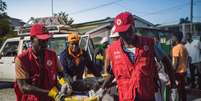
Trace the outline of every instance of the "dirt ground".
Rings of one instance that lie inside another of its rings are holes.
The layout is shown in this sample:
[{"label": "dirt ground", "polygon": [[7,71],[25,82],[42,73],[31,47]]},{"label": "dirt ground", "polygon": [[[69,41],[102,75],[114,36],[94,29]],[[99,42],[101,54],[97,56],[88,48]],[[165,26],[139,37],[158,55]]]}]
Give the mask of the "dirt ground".
[{"label": "dirt ground", "polygon": [[[4,89],[0,89],[0,101],[16,101],[15,92],[14,94],[14,89],[12,88],[6,88]],[[201,101],[201,94],[197,94],[199,93],[200,93],[200,92],[193,90],[194,91],[190,90],[190,92],[188,89],[187,93],[188,91],[188,101]]]},{"label": "dirt ground", "polygon": [[14,94],[14,89],[12,88],[9,88],[5,89],[0,89],[0,101],[16,101],[15,92]]}]

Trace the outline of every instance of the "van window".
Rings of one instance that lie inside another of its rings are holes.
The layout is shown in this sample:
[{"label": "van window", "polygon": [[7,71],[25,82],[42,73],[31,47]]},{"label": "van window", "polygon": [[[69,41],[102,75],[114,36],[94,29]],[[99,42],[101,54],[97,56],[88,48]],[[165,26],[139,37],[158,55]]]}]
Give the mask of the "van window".
[{"label": "van window", "polygon": [[85,49],[85,47],[87,43],[87,37],[82,37],[84,38],[81,38],[79,45],[82,49]]},{"label": "van window", "polygon": [[26,40],[23,42],[23,46],[22,50],[25,50],[29,48],[30,46],[31,48],[31,44],[30,40]]},{"label": "van window", "polygon": [[66,47],[66,38],[53,38],[49,40],[49,46],[48,44],[49,48],[50,48],[56,51],[57,55],[59,55]]},{"label": "van window", "polygon": [[17,54],[17,52],[19,41],[14,41],[10,42],[7,42],[4,47],[1,54],[3,57],[10,57],[18,55]]},{"label": "van window", "polygon": [[[48,47],[54,50],[58,56],[65,48],[66,46],[66,39],[64,38],[53,38],[51,39],[50,39],[48,43]],[[30,40],[25,40],[23,43],[23,50],[25,50],[30,47],[31,47],[31,43]]]}]

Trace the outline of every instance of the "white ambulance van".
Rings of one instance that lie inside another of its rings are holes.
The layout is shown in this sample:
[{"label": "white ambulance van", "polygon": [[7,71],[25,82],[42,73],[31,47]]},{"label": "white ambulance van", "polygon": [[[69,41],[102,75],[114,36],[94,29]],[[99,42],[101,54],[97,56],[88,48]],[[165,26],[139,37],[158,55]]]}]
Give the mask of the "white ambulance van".
[{"label": "white ambulance van", "polygon": [[[31,46],[30,42],[30,38],[28,35],[28,33],[24,33],[27,35],[21,34],[20,33],[19,37],[11,38],[7,39],[4,43],[0,49],[0,82],[14,82],[15,80],[15,57],[21,52]],[[60,53],[64,50],[67,45],[66,38],[70,32],[70,31],[63,31],[58,28],[59,27],[53,27],[54,30],[50,30],[50,32],[54,33],[52,37],[50,39],[48,43],[48,47],[56,51],[57,55],[59,56]],[[86,50],[89,54],[92,60],[93,56],[94,50],[94,48],[93,44],[89,37],[89,33],[88,35],[82,35],[81,38],[80,43],[80,47]]]}]

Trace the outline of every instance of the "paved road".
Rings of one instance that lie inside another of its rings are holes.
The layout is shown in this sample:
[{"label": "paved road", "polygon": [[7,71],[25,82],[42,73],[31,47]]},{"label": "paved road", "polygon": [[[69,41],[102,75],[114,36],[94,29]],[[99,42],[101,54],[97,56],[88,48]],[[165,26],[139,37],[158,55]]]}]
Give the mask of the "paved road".
[{"label": "paved road", "polygon": [[[3,88],[5,89],[0,89],[0,101],[15,101],[16,98],[15,95],[13,88]],[[188,101],[201,101],[201,91],[200,91],[193,89],[189,89],[188,92]]]},{"label": "paved road", "polygon": [[187,89],[188,97],[188,101],[201,101],[201,90],[195,89]]},{"label": "paved road", "polygon": [[13,87],[13,83],[4,83],[0,82],[0,101],[16,101],[16,100],[13,88],[11,87]]},{"label": "paved road", "polygon": [[[0,89],[0,101],[15,101],[15,97],[14,90],[12,88],[8,88],[6,89]],[[193,95],[188,95],[188,101],[201,101],[201,96]]]},{"label": "paved road", "polygon": [[14,91],[12,88],[8,88],[6,89],[0,89],[0,101],[16,101],[16,99]]}]

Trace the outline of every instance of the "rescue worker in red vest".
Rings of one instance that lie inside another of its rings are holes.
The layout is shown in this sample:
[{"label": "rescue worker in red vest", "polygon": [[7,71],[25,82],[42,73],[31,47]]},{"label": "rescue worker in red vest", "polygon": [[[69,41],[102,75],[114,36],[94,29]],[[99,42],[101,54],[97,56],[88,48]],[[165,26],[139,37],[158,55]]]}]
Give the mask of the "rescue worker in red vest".
[{"label": "rescue worker in red vest", "polygon": [[65,73],[68,74],[71,79],[70,82],[72,86],[74,92],[75,91],[85,91],[90,90],[93,86],[94,85],[90,82],[86,82],[88,81],[83,80],[83,75],[86,68],[91,72],[97,77],[101,77],[101,75],[99,71],[96,68],[90,58],[89,54],[81,48],[79,46],[80,36],[76,33],[72,33],[68,35],[67,38],[68,45],[66,49],[60,53],[60,60],[62,65],[63,65]]},{"label": "rescue worker in red vest", "polygon": [[157,87],[156,85],[157,75],[157,70],[155,62],[154,57],[158,58],[164,63],[165,69],[169,75],[172,85],[175,85],[174,74],[171,75],[173,72],[172,66],[170,61],[166,55],[160,50],[156,47],[155,46],[154,40],[151,38],[141,36],[137,36],[135,33],[135,26],[134,19],[132,14],[128,12],[123,12],[118,15],[115,18],[114,22],[115,30],[114,32],[118,32],[120,36],[119,40],[113,42],[108,49],[108,53],[111,63],[114,76],[110,75],[106,80],[100,89],[96,93],[97,95],[102,93],[109,82],[115,77],[117,81],[118,90],[119,96],[119,101],[153,101],[155,100],[154,95],[156,91]]},{"label": "rescue worker in red vest", "polygon": [[[59,61],[55,52],[49,49],[47,49],[47,43],[50,36],[50,33],[48,32],[43,24],[34,24],[31,28],[30,32],[29,36],[30,34],[31,47],[24,51],[16,57],[15,61],[16,69],[16,83],[15,88],[17,99],[17,101],[52,101],[57,100],[55,101],[60,101],[64,94],[68,94],[67,95],[71,94],[72,90],[71,86],[69,84],[67,79],[61,78],[64,76],[63,69]],[[57,83],[57,78],[58,78],[63,81],[62,82],[62,92],[58,93],[52,92],[52,89],[56,87]]]}]

